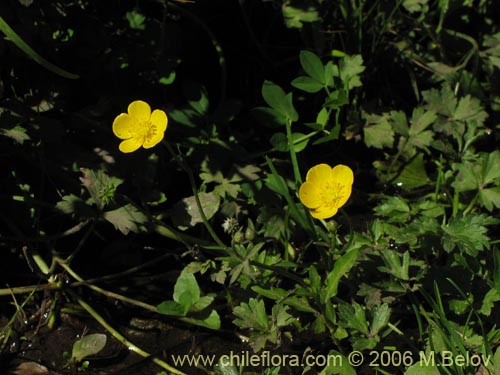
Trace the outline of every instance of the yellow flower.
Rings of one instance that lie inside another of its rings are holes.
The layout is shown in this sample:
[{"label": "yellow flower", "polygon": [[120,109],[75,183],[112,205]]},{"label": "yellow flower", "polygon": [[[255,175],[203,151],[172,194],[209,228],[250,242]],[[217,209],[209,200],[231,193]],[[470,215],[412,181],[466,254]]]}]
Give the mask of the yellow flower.
[{"label": "yellow flower", "polygon": [[149,104],[143,101],[138,100],[132,102],[128,107],[128,113],[122,113],[115,118],[112,128],[114,133],[118,138],[123,139],[119,146],[120,151],[127,153],[135,151],[141,147],[148,148],[153,147],[163,139],[165,131],[167,127],[168,120],[165,112],[156,108],[152,113]]},{"label": "yellow flower", "polygon": [[299,190],[299,197],[302,203],[309,209],[312,216],[317,219],[326,219],[335,215],[340,207],[344,205],[350,197],[354,178],[352,170],[348,167],[344,165],[338,165],[333,168],[326,164],[320,164],[311,168],[307,173],[306,180],[301,186]]}]

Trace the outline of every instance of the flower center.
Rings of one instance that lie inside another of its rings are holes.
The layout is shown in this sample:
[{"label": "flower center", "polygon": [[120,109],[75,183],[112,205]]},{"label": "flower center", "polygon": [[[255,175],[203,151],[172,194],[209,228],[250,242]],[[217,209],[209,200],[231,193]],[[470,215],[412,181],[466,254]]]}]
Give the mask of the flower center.
[{"label": "flower center", "polygon": [[327,182],[324,186],[320,195],[323,205],[329,208],[338,207],[338,201],[345,195],[344,190],[345,190],[345,186],[339,183],[333,182]]},{"label": "flower center", "polygon": [[150,141],[152,137],[156,136],[157,130],[157,126],[150,121],[143,121],[138,124],[138,132],[137,132],[140,137],[144,137],[145,142],[146,141]]}]

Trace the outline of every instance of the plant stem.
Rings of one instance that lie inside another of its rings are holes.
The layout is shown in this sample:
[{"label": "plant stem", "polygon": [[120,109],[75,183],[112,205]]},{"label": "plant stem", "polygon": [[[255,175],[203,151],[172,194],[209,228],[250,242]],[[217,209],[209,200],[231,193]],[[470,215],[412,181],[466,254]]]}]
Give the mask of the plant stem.
[{"label": "plant stem", "polygon": [[209,222],[205,214],[200,200],[199,195],[198,189],[194,177],[194,175],[191,169],[187,164],[181,154],[177,155],[168,142],[162,141],[162,143],[167,149],[173,157],[179,164],[186,173],[188,177],[192,190],[199,213],[206,228],[209,233],[214,241],[220,246],[224,248],[228,247],[222,242],[222,241],[216,233]]},{"label": "plant stem", "polygon": [[55,290],[59,290],[62,286],[62,282],[52,282],[47,284],[35,285],[21,286],[17,287],[7,288],[0,289],[0,296],[10,295],[15,294],[22,294],[42,291]]},{"label": "plant stem", "polygon": [[[151,357],[151,355],[145,351],[140,348],[130,341],[115,329],[99,314],[87,303],[83,300],[75,293],[70,291],[70,292],[78,303],[84,309],[100,324],[116,339],[130,350],[136,353],[145,358]],[[169,365],[165,362],[157,357],[153,357],[152,361],[164,369],[174,374],[181,375],[186,375],[185,373]]]},{"label": "plant stem", "polygon": [[73,278],[82,283],[89,288],[97,292],[112,298],[134,305],[156,313],[159,313],[156,307],[152,305],[124,296],[114,292],[108,291],[95,285],[90,284],[82,278],[62,259],[56,258],[56,260],[64,270],[65,269]]},{"label": "plant stem", "polygon": [[292,132],[291,128],[292,122],[289,118],[286,121],[286,129],[288,144],[294,175],[295,182],[296,186],[302,184],[302,181],[300,172],[297,159],[294,145],[294,141],[292,137]]}]

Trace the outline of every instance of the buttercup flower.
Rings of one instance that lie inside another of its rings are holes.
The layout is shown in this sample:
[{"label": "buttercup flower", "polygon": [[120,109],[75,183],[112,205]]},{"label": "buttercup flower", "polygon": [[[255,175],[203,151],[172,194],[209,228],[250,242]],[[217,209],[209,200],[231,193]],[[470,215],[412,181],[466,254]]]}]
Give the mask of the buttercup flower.
[{"label": "buttercup flower", "polygon": [[165,131],[167,127],[168,120],[165,112],[156,108],[152,113],[149,104],[143,101],[138,100],[132,102],[128,107],[128,113],[122,113],[115,118],[112,128],[114,133],[118,138],[123,139],[119,146],[120,151],[127,153],[135,151],[141,147],[148,148],[153,147],[163,139]]},{"label": "buttercup flower", "polygon": [[317,219],[326,219],[335,215],[340,207],[344,205],[350,197],[354,178],[352,170],[348,167],[344,165],[338,165],[333,168],[326,164],[320,164],[311,168],[307,173],[306,180],[301,186],[299,190],[299,197],[302,203],[309,209],[312,216]]}]

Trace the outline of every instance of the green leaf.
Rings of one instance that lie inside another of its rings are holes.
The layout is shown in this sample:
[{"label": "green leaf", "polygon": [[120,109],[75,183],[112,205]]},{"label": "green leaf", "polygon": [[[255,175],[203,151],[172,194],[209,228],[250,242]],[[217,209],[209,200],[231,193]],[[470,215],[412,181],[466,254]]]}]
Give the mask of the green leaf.
[{"label": "green leaf", "polygon": [[102,350],[106,344],[107,338],[105,334],[96,333],[87,335],[78,340],[73,344],[72,353],[72,360],[78,363],[82,361],[86,357],[96,354]]},{"label": "green leaf", "polygon": [[479,200],[482,205],[489,211],[493,211],[493,207],[500,208],[500,187],[494,187],[496,188],[491,188],[481,189],[479,192]]},{"label": "green leaf", "polygon": [[481,251],[489,246],[489,239],[487,235],[487,228],[484,226],[487,222],[484,215],[470,215],[463,217],[453,217],[447,224],[443,224],[442,228],[445,234],[442,239],[442,243],[445,250],[448,252],[452,251],[456,247],[458,247],[460,251],[464,252],[473,257],[477,256],[478,252]]},{"label": "green leaf", "polygon": [[[203,222],[203,220],[199,210],[194,196],[185,198],[175,204],[173,208],[172,219],[173,223],[180,229],[186,229],[195,225]],[[216,214],[220,206],[220,196],[213,192],[208,193],[202,192],[197,194],[198,195],[203,212],[208,220]]]},{"label": "green leaf", "polygon": [[275,300],[280,300],[288,294],[288,291],[284,289],[276,287],[272,287],[269,289],[265,289],[257,285],[251,287],[252,290],[257,293],[267,298],[269,298]]},{"label": "green leaf", "polygon": [[297,121],[298,115],[293,105],[292,100],[292,93],[287,94],[277,85],[270,81],[264,81],[262,88],[262,95],[267,104],[278,112],[283,116],[293,121]]},{"label": "green leaf", "polygon": [[134,11],[128,12],[126,13],[126,17],[129,22],[129,24],[130,28],[138,30],[144,30],[145,26],[144,22],[146,18],[144,15],[135,10]]},{"label": "green leaf", "polygon": [[381,116],[372,114],[368,114],[366,120],[366,124],[363,129],[364,133],[364,139],[366,146],[381,149],[384,147],[392,147],[394,140],[394,132],[390,124],[386,115]]},{"label": "green leaf", "polygon": [[430,111],[426,111],[420,107],[414,109],[411,121],[411,125],[409,131],[409,144],[420,148],[424,148],[430,146],[433,138],[433,131],[430,130],[426,131],[426,130],[437,118],[436,112]]},{"label": "green leaf", "polygon": [[274,128],[284,126],[286,123],[286,117],[279,112],[274,109],[266,107],[256,107],[250,111],[250,114],[261,124],[268,127]]},{"label": "green leaf", "polygon": [[311,93],[315,93],[323,89],[324,85],[313,79],[309,77],[305,76],[301,76],[296,78],[291,82],[292,86],[293,86],[303,91]]},{"label": "green leaf", "polygon": [[231,361],[227,361],[227,359],[223,357],[221,357],[218,362],[214,367],[214,371],[216,375],[241,375],[241,374],[237,366],[237,364],[232,364]]},{"label": "green leaf", "polygon": [[332,87],[334,87],[334,77],[338,77],[339,75],[338,66],[334,65],[332,61],[328,61],[324,67],[324,71],[325,79],[324,77],[325,86]]},{"label": "green leaf", "polygon": [[269,323],[264,304],[263,300],[258,300],[254,298],[250,298],[248,304],[243,302],[238,306],[233,309],[233,314],[237,317],[233,321],[234,324],[243,329],[254,329],[263,332],[267,332],[269,329]]},{"label": "green leaf", "polygon": [[194,313],[199,312],[200,312],[206,309],[212,304],[214,300],[214,296],[201,296],[199,300],[192,305],[190,311]]},{"label": "green leaf", "polygon": [[19,125],[17,125],[10,129],[0,129],[0,134],[12,139],[19,144],[23,144],[25,140],[26,141],[31,139],[27,133],[26,134],[26,129]]},{"label": "green leaf", "polygon": [[164,76],[159,79],[158,82],[159,83],[163,85],[171,85],[175,80],[176,76],[176,72],[172,70],[172,71],[169,72],[168,76]]},{"label": "green leaf", "polygon": [[105,206],[113,201],[117,187],[123,182],[123,180],[115,177],[111,177],[102,170],[100,169],[96,171],[90,169],[82,168],[80,170],[84,176],[79,179],[89,192],[92,199],[99,209],[101,209]]},{"label": "green leaf", "polygon": [[331,109],[337,109],[349,103],[347,91],[343,89],[339,89],[331,92],[330,93],[328,97],[327,97],[323,106],[328,108]]},{"label": "green leaf", "polygon": [[370,334],[369,333],[368,324],[366,320],[365,312],[362,306],[355,302],[353,304],[341,303],[338,306],[338,311],[343,325],[350,328],[354,329],[366,335]]},{"label": "green leaf", "polygon": [[306,50],[302,50],[300,53],[300,60],[302,67],[307,74],[315,81],[323,86],[325,83],[324,79],[325,77],[325,70],[322,62],[320,58],[316,54]]},{"label": "green leaf", "polygon": [[189,106],[202,116],[207,114],[209,109],[209,104],[208,95],[205,87],[198,83],[193,81],[185,81],[182,87],[183,93],[188,102]]},{"label": "green leaf", "polygon": [[280,239],[286,232],[286,227],[285,222],[283,217],[284,215],[283,210],[273,209],[263,206],[260,210],[260,214],[257,218],[257,222],[262,225],[264,231],[263,236],[269,238],[273,238]]},{"label": "green leaf", "polygon": [[395,222],[404,223],[409,219],[410,215],[410,208],[407,202],[404,198],[396,196],[389,196],[384,198],[383,202],[377,206],[376,206],[374,210],[376,215],[385,217],[389,223]]},{"label": "green leaf", "polygon": [[109,222],[114,225],[115,229],[120,230],[125,236],[131,231],[135,233],[139,232],[138,224],[142,224],[146,222],[147,218],[145,214],[140,211],[134,206],[131,204],[127,204],[119,208],[111,211],[107,211],[103,213],[103,217]]},{"label": "green leaf", "polygon": [[274,324],[278,327],[284,327],[289,325],[296,321],[294,317],[288,313],[289,307],[282,304],[275,304],[272,309],[272,315]]},{"label": "green leaf", "polygon": [[81,217],[91,217],[95,216],[94,211],[87,203],[80,198],[72,194],[63,196],[61,201],[56,204],[56,209],[66,214],[75,214]]},{"label": "green leaf", "polygon": [[432,201],[423,201],[418,204],[418,208],[419,210],[421,215],[430,218],[434,218],[445,215],[445,210],[442,204]]},{"label": "green leaf", "polygon": [[383,303],[383,304],[375,307],[373,311],[373,315],[371,323],[371,335],[377,335],[380,331],[380,330],[388,325],[391,313],[391,309],[387,303]]},{"label": "green leaf", "polygon": [[321,126],[321,127],[323,130],[326,126],[328,122],[329,118],[329,111],[324,107],[323,107],[318,114],[316,118],[316,124],[322,125]]},{"label": "green leaf", "polygon": [[468,95],[459,100],[458,104],[454,111],[452,116],[454,120],[459,121],[468,121],[475,120],[478,124],[482,125],[488,116],[488,115],[483,109],[479,100]]},{"label": "green leaf", "polygon": [[482,153],[481,155],[483,160],[482,167],[482,184],[484,185],[489,184],[500,178],[500,150],[495,151],[488,154]]},{"label": "green leaf", "polygon": [[294,2],[293,5],[289,2],[285,2],[282,8],[283,16],[286,24],[288,28],[302,28],[304,22],[309,23],[321,21],[318,10],[313,6],[306,3],[298,3]]},{"label": "green leaf", "polygon": [[[276,133],[271,137],[270,142],[273,147],[275,151],[285,152],[289,152],[288,139],[285,133]],[[292,136],[294,144],[294,149],[296,153],[300,152],[300,151],[304,150],[308,143],[309,139],[305,138],[305,134],[301,133],[293,133]]]},{"label": "green leaf", "polygon": [[42,66],[46,69],[62,77],[70,79],[78,79],[79,75],[71,73],[53,64],[45,59],[36,52],[27,44],[24,41],[5,21],[1,16],[0,19],[0,31],[5,34],[8,39],[12,42],[27,55],[36,62]]},{"label": "green leaf", "polygon": [[158,305],[156,307],[159,313],[164,315],[175,316],[185,316],[187,312],[186,307],[174,301],[170,300],[168,301],[164,301],[162,302]]},{"label": "green leaf", "polygon": [[219,314],[214,310],[212,310],[207,318],[203,319],[198,319],[187,317],[186,316],[183,320],[189,323],[203,327],[215,330],[219,330],[221,326],[221,323]]},{"label": "green leaf", "polygon": [[401,135],[405,137],[408,137],[410,133],[409,131],[408,122],[406,114],[402,111],[391,111],[390,114],[390,120],[392,127],[396,133]]},{"label": "green leaf", "polygon": [[197,127],[201,120],[199,113],[192,109],[183,109],[181,110],[173,110],[168,113],[169,118],[170,118],[177,123],[190,127]]},{"label": "green leaf", "polygon": [[424,10],[428,2],[428,0],[404,0],[403,2],[403,6],[407,11],[411,13],[420,12]]},{"label": "green leaf", "polygon": [[490,316],[496,303],[500,300],[500,295],[495,286],[495,288],[490,289],[486,294],[482,302],[481,308],[480,308],[479,312],[484,315],[486,316]]},{"label": "green leaf", "polygon": [[396,184],[405,190],[411,190],[415,188],[427,185],[430,181],[430,180],[426,172],[423,154],[419,153],[416,157],[414,157],[410,163],[406,165],[396,180]]},{"label": "green leaf", "polygon": [[[327,364],[319,374],[320,375],[356,375],[356,372],[349,362],[349,361],[345,356],[334,350],[330,350],[327,357],[328,359]],[[334,360],[330,360],[331,357]]]},{"label": "green leaf", "polygon": [[353,88],[362,86],[360,78],[360,74],[365,70],[365,66],[363,64],[363,59],[361,55],[355,55],[351,56],[347,55],[339,61],[339,69],[340,77],[344,83],[344,87],[348,88],[349,90]]},{"label": "green leaf", "polygon": [[327,275],[326,282],[326,287],[324,297],[324,303],[328,303],[331,298],[337,295],[337,291],[339,282],[341,278],[347,274],[354,265],[359,255],[359,251],[357,250],[352,250],[346,253],[339,258],[335,262],[333,270]]},{"label": "green leaf", "polygon": [[385,272],[392,275],[397,278],[406,281],[410,279],[409,275],[410,257],[409,252],[407,251],[401,255],[397,252],[389,249],[385,249],[382,253],[382,257],[386,266],[377,267],[381,272]]},{"label": "green leaf", "polygon": [[173,300],[181,305],[185,308],[187,312],[191,306],[200,300],[200,290],[198,284],[194,275],[190,272],[183,270],[179,276],[174,287]]},{"label": "green leaf", "polygon": [[427,359],[431,358],[431,355],[436,355],[440,352],[431,352],[428,356],[424,358],[420,357],[418,362],[415,363],[406,370],[405,375],[440,375],[441,373],[435,365],[437,363],[438,365],[437,359],[434,361]]}]

